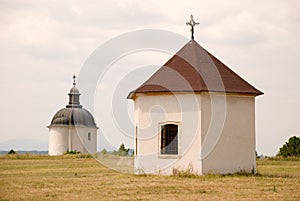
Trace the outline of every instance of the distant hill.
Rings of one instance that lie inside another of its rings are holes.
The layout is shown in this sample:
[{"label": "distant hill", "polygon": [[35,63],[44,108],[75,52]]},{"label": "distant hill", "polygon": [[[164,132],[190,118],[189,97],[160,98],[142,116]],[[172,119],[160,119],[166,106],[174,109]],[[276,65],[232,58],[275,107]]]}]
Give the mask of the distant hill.
[{"label": "distant hill", "polygon": [[49,142],[40,140],[24,138],[19,138],[17,139],[9,140],[1,142],[0,143],[0,150],[9,150],[13,149],[16,151],[20,150],[27,151],[37,150],[38,151],[44,151],[48,150],[48,143]]},{"label": "distant hill", "polygon": [[[19,150],[15,152],[17,152],[17,154],[26,154],[41,155],[47,155],[48,153],[48,151],[44,151],[30,150],[27,151]],[[9,151],[10,150],[0,150],[0,155],[6,155]]]}]

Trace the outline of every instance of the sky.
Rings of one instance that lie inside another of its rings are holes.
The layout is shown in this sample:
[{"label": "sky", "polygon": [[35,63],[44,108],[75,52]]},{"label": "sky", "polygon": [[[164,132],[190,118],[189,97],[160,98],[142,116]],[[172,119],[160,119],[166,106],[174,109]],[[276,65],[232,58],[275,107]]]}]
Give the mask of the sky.
[{"label": "sky", "polygon": [[[85,63],[101,45],[121,35],[131,32],[148,29],[164,30],[186,37],[188,42],[190,31],[186,24],[191,14],[201,24],[195,28],[195,40],[202,46],[246,80],[265,94],[256,98],[256,144],[258,154],[275,155],[279,149],[292,135],[300,136],[299,116],[300,112],[300,55],[300,2],[296,0],[243,0],[211,0],[161,1],[157,0],[143,1],[119,1],[115,0],[103,1],[40,1],[36,0],[18,1],[0,0],[0,90],[1,94],[0,133],[0,149],[47,149],[48,137],[48,127],[55,112],[67,105],[67,94],[72,86],[72,76],[80,74]],[[108,143],[101,140],[101,136],[110,136],[108,140],[115,147],[124,142],[127,147],[132,147],[133,142],[130,137],[120,137],[120,133],[109,127],[110,123],[104,123],[105,114],[110,112],[112,103],[102,95],[117,90],[124,77],[136,78],[135,86],[130,85],[131,90],[136,87],[169,59],[174,50],[179,49],[185,44],[181,41],[174,43],[173,51],[151,51],[147,50],[134,52],[123,55],[111,64],[110,75],[101,79],[94,93],[94,107],[88,109],[93,111],[97,125],[102,128],[98,136],[100,140],[98,150],[106,147]],[[123,101],[128,102],[128,113],[133,112],[132,103],[124,97]],[[108,103],[107,112],[100,109]],[[111,93],[106,96],[110,97],[115,94]],[[129,89],[123,93],[128,95]]]}]

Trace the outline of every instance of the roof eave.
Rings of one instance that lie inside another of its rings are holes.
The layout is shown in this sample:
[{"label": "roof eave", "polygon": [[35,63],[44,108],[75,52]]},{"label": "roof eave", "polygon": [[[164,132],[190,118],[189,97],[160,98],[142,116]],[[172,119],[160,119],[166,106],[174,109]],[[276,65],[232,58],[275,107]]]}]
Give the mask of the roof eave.
[{"label": "roof eave", "polygon": [[92,126],[80,125],[82,124],[78,125],[74,125],[70,124],[72,125],[66,124],[51,124],[48,126],[46,127],[49,128],[49,129],[53,127],[79,127],[92,128],[96,128],[98,131],[99,127],[95,125],[96,126]]},{"label": "roof eave", "polygon": [[131,100],[135,99],[136,94],[135,91],[132,91],[128,94],[127,99],[133,99]]},{"label": "roof eave", "polygon": [[264,94],[264,93],[258,90],[258,92],[237,92],[225,91],[209,90],[211,91],[205,90],[195,91],[177,90],[179,91],[148,91],[140,92],[132,91],[128,94],[127,99],[131,99],[134,100],[138,94],[147,94],[164,93],[199,93],[206,92],[217,93],[234,94],[246,95],[253,96],[259,96]]}]

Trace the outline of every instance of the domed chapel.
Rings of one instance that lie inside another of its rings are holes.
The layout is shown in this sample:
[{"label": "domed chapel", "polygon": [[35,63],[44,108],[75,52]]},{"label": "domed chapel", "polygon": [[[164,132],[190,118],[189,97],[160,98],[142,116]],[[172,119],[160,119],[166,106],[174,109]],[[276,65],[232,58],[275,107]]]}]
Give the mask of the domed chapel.
[{"label": "domed chapel", "polygon": [[98,128],[91,113],[80,105],[80,93],[76,85],[76,77],[74,74],[73,79],[73,86],[70,91],[69,96],[69,104],[65,107],[56,112],[52,119],[51,124],[48,126],[49,130],[49,149],[48,151],[49,155],[62,155],[66,152],[71,151],[76,151],[82,153],[97,153],[97,132]]}]

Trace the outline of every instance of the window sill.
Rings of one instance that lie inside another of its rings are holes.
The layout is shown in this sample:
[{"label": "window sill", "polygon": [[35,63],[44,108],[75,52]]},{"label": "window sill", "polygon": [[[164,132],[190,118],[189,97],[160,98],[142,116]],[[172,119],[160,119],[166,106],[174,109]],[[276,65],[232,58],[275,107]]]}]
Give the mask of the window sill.
[{"label": "window sill", "polygon": [[161,154],[157,157],[163,159],[180,159],[181,157],[181,155],[177,155],[165,154]]}]

